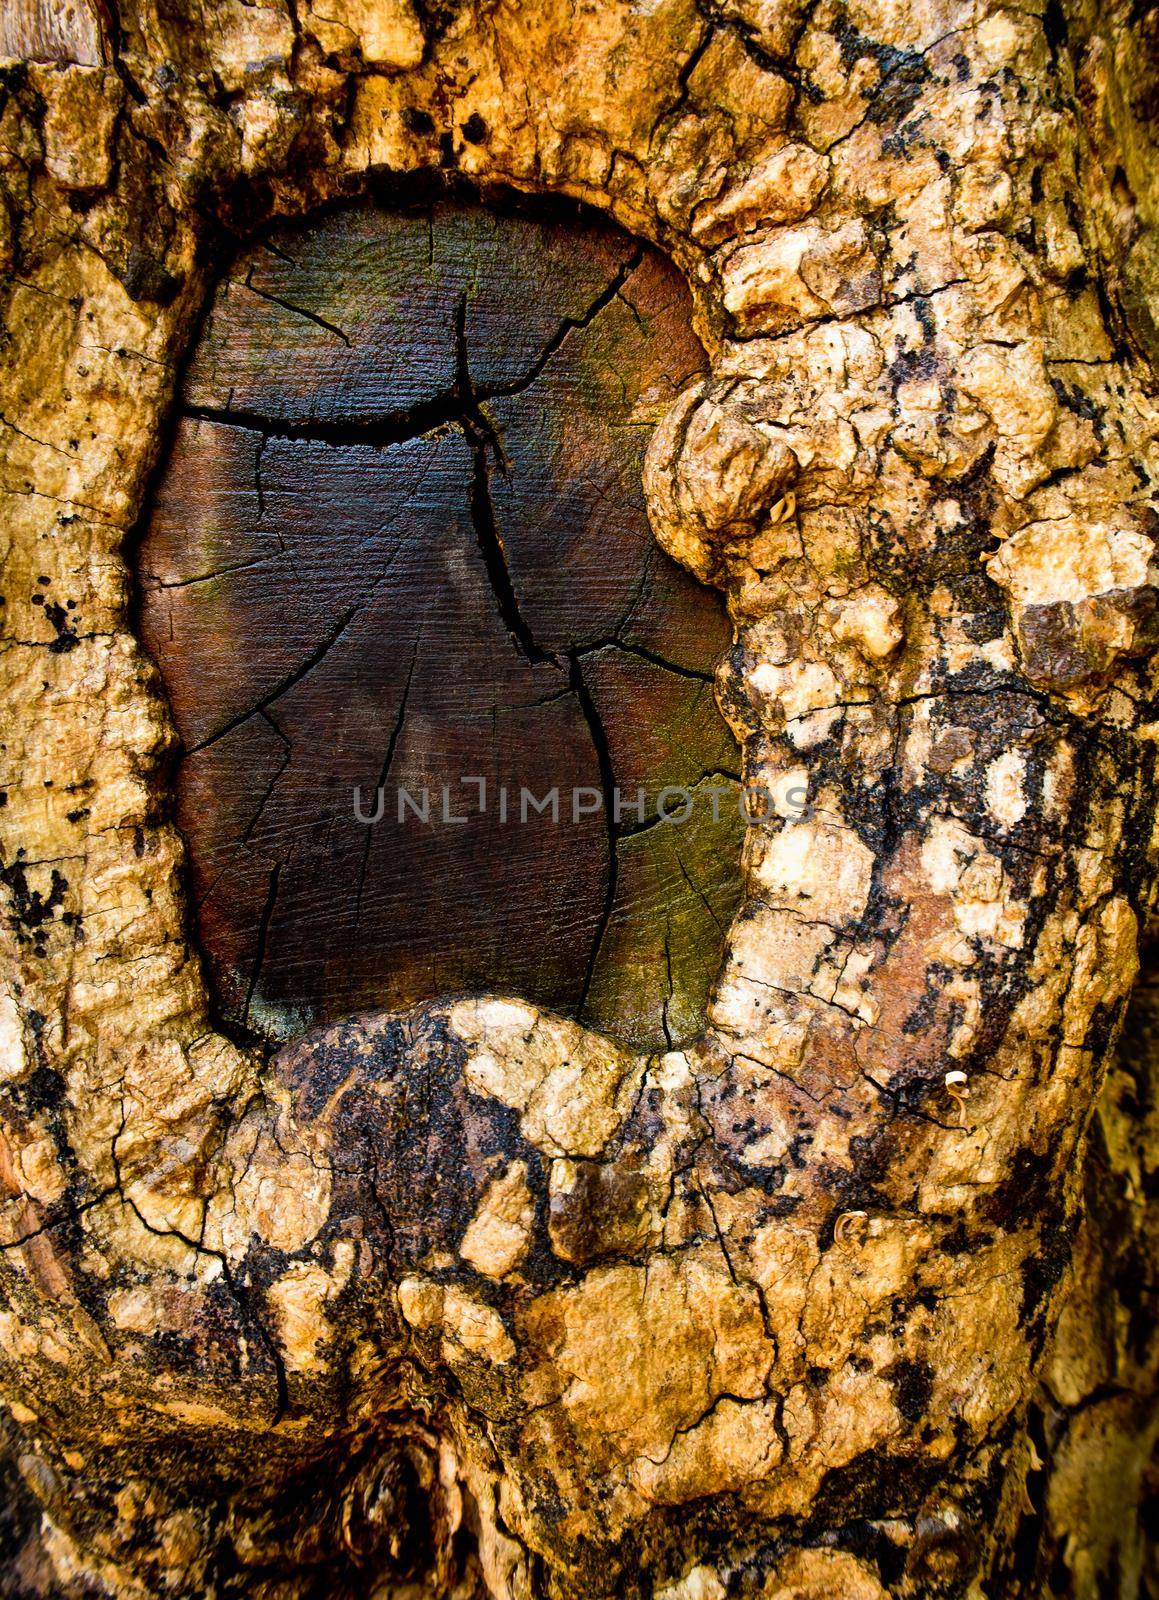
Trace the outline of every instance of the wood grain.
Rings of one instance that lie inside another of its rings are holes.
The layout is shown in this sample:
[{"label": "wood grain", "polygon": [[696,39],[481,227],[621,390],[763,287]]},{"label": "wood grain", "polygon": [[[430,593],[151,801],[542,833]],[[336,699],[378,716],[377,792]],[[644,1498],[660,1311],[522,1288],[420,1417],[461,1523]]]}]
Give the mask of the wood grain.
[{"label": "wood grain", "polygon": [[102,31],[100,6],[81,0],[5,0],[0,7],[0,58],[31,62],[60,62],[88,66],[105,65],[106,53]]},{"label": "wood grain", "polygon": [[[739,892],[740,822],[732,793],[717,808],[700,789],[690,825],[657,821],[658,791],[736,772],[740,756],[712,701],[711,672],[729,640],[720,603],[667,560],[649,534],[640,484],[642,456],[658,415],[703,365],[683,285],[669,265],[608,225],[574,215],[543,221],[445,201],[406,212],[365,205],[277,235],[241,256],[218,292],[184,384],[183,409],[139,557],[143,636],[165,679],[183,746],[176,788],[203,948],[224,1015],[272,1038],[371,1005],[403,1006],[438,993],[481,989],[519,994],[641,1043],[661,1043],[695,1029]],[[520,789],[561,793],[559,820],[520,809]],[[612,786],[648,793],[643,813],[610,818]],[[429,798],[431,822],[397,814],[398,789]],[[573,819],[570,798],[577,787],[608,802]],[[371,827],[354,816],[353,789],[368,816],[382,788],[385,814]],[[488,809],[478,814],[479,790],[461,777],[485,779]]]}]

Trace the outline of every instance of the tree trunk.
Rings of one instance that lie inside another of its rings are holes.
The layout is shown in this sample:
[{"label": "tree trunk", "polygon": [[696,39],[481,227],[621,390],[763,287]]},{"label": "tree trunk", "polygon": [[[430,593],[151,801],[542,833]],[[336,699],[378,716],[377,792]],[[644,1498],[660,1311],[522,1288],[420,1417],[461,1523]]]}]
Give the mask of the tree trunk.
[{"label": "tree trunk", "polygon": [[[253,0],[21,4],[0,16],[3,522],[0,1066],[0,1389],[6,1402],[1,1591],[16,1596],[652,1597],[656,1600],[1156,1595],[1159,946],[1153,944],[1119,1041],[1155,887],[1157,166],[1155,11],[890,0]],[[357,829],[302,846],[316,787],[429,773],[436,753],[500,772],[507,724],[601,802],[601,824],[526,837],[473,832],[399,862]],[[697,789],[713,775],[768,804],[679,835],[648,793],[635,830],[613,814],[620,784]]]}]

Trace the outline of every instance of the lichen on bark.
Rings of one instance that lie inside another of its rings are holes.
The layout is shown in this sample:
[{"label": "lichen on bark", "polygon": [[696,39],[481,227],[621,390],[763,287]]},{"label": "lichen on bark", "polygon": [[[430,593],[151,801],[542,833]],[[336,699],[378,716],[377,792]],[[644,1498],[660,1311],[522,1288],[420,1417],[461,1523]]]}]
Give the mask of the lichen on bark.
[{"label": "lichen on bark", "polygon": [[[2,1067],[3,1378],[16,1526],[7,1537],[13,1593],[529,1596],[1088,1596],[1137,1593],[1155,1416],[1150,1282],[1151,1056],[1136,1041],[1106,1073],[1154,890],[1154,414],[1148,21],[1112,8],[1006,8],[986,0],[545,4],[223,4],[203,11],[131,0],[63,27],[34,8],[5,23],[0,142],[6,340],[0,354],[5,556]],[[479,190],[580,198],[669,256],[688,280],[710,372],[674,400],[651,443],[643,481],[654,532],[667,553],[726,596],[735,635],[715,682],[751,784],[807,789],[807,815],[774,814],[745,833],[745,889],[700,1037],[648,1055],[514,998],[455,999],[339,1020],[267,1057],[216,1030],[188,918],[182,848],[168,805],[173,729],[157,676],[134,633],[129,560],[189,345],[223,259],[261,228],[414,174],[451,171]]]}]

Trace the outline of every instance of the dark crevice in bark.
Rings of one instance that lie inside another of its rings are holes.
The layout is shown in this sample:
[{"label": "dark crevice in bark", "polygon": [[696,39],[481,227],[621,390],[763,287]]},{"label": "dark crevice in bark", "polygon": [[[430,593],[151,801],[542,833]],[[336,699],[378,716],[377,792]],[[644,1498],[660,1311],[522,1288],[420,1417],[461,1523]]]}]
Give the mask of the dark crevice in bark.
[{"label": "dark crevice in bark", "polygon": [[674,990],[670,937],[671,933],[670,917],[666,909],[664,949],[667,989],[667,994],[662,1004],[661,1021],[666,1044],[669,1051],[673,1049],[673,1039],[669,1023],[669,1008],[673,1000]]},{"label": "dark crevice in bark", "polygon": [[118,1191],[115,1184],[104,1189],[86,1201],[70,1206],[63,1212],[47,1219],[35,1228],[13,1240],[0,1243],[0,1252],[18,1249],[46,1233],[67,1223],[75,1221],[84,1213]]},{"label": "dark crevice in bark", "polygon": [[257,287],[252,283],[252,270],[245,278],[245,288],[260,298],[277,305],[294,315],[299,316],[339,338],[348,347],[352,346],[350,338],[341,328],[315,313],[269,292]]},{"label": "dark crevice in bark", "polygon": [[490,464],[488,460],[489,440],[469,423],[468,436],[473,454],[473,463],[470,496],[471,513],[478,545],[501,619],[517,648],[532,665],[561,666],[557,658],[539,646],[520,608],[490,493]]},{"label": "dark crevice in bark", "polygon": [[270,926],[278,891],[278,886],[282,863],[278,860],[271,868],[266,899],[259,923],[256,949],[242,1014],[245,1025],[249,1025],[251,1007],[265,956]]},{"label": "dark crevice in bark", "polygon": [[557,659],[539,646],[520,607],[490,491],[491,466],[487,454],[492,451],[501,470],[510,470],[494,427],[481,410],[470,373],[466,334],[466,295],[461,296],[456,308],[456,390],[462,398],[463,410],[461,422],[473,455],[469,505],[478,546],[501,619],[517,648],[531,664],[560,667]]},{"label": "dark crevice in bark", "polygon": [[635,839],[652,831],[666,822],[665,818],[658,813],[630,825],[615,827],[614,836],[617,842]]},{"label": "dark crevice in bark", "polygon": [[292,758],[292,748],[288,738],[266,709],[257,713],[276,735],[283,745],[283,757],[280,765],[269,781],[251,820],[242,837],[243,843],[248,844],[255,828],[274,789],[289,765]]},{"label": "dark crevice in bark", "polygon": [[697,1168],[693,1174],[695,1183],[711,1217],[714,1231],[731,1280],[736,1285],[742,1281],[738,1276],[727,1242],[725,1234],[719,1221],[711,1195],[703,1180],[700,1172]]},{"label": "dark crevice in bark", "polygon": [[[263,434],[257,443],[254,460],[254,484],[259,522],[263,522],[265,515],[265,499],[262,467],[264,454],[268,441],[267,437]],[[284,551],[284,543],[280,533],[278,533],[279,547]]]},{"label": "dark crevice in bark", "polygon": [[133,1199],[125,1194],[118,1170],[118,1189],[124,1202],[147,1232],[158,1238],[174,1238],[199,1255],[208,1256],[221,1264],[223,1282],[243,1318],[251,1324],[270,1359],[275,1383],[276,1405],[269,1426],[275,1428],[289,1409],[288,1380],[283,1356],[264,1319],[254,1308],[250,1291],[236,1282],[223,1252],[208,1248],[202,1241],[193,1239],[178,1229],[171,1227],[161,1228],[149,1222]]},{"label": "dark crevice in bark", "polygon": [[718,20],[707,16],[702,8],[698,6],[701,18],[705,25],[699,38],[682,64],[677,74],[675,98],[671,110],[675,111],[684,105],[688,97],[690,81],[697,68],[707,52],[717,32]]},{"label": "dark crevice in bark", "polygon": [[627,281],[643,262],[645,254],[645,246],[637,245],[606,287],[580,316],[564,318],[556,332],[543,348],[538,358],[523,376],[503,384],[480,387],[476,394],[478,401],[518,395],[528,389],[543,373],[549,361],[560,349],[572,333],[587,328],[596,318],[620,293]]},{"label": "dark crevice in bark", "polygon": [[680,852],[675,852],[677,864],[684,879],[688,886],[703,904],[722,937],[726,931],[704,891],[693,879],[689,873]]},{"label": "dark crevice in bark", "polygon": [[271,1333],[264,1319],[253,1306],[251,1293],[248,1288],[244,1288],[235,1280],[225,1257],[221,1254],[223,1277],[231,1295],[242,1312],[253,1324],[260,1340],[270,1358],[273,1368],[276,1393],[276,1407],[270,1426],[275,1428],[289,1410],[289,1397],[288,1380],[285,1362],[277,1341]]},{"label": "dark crevice in bark", "polygon": [[24,430],[0,412],[0,425],[7,427],[20,437],[37,446],[51,451],[58,455],[70,460],[75,458],[76,452],[65,451],[50,441],[38,437]]},{"label": "dark crevice in bark", "polygon": [[[481,414],[480,407],[491,399],[515,397],[531,388],[572,333],[587,328],[618,295],[644,258],[644,247],[639,245],[581,316],[564,318],[531,366],[522,376],[504,383],[476,386],[470,379],[466,363],[466,294],[460,296],[455,313],[456,379],[451,388],[427,400],[365,420],[312,418],[298,422],[232,404],[213,406],[185,402],[182,413],[193,420],[249,429],[267,438],[323,443],[342,448],[366,447],[380,449],[418,439],[442,427],[475,425],[486,439],[499,447],[493,425]],[[246,285],[253,293],[315,323],[350,344],[350,339],[342,330],[311,312],[254,287],[247,277]]]},{"label": "dark crevice in bark", "polygon": [[570,659],[570,683],[586,722],[596,754],[603,793],[603,810],[607,835],[608,863],[605,896],[593,937],[576,1011],[577,1017],[582,1016],[590,991],[603,940],[615,906],[619,869],[614,799],[616,783],[610,747],[604,727],[583,675],[579,657],[573,653]]},{"label": "dark crevice in bark", "polygon": [[[724,16],[713,0],[697,0],[696,8],[700,16],[709,26],[710,34],[719,29],[727,32],[735,39],[751,62],[763,72],[787,79],[800,95],[800,74],[792,64],[791,58],[787,61],[776,58],[759,42],[754,25],[738,16]],[[795,29],[794,45],[806,29],[807,21],[803,17]]]},{"label": "dark crevice in bark", "polygon": [[605,649],[615,649],[682,677],[710,684],[716,681],[713,673],[682,666],[669,660],[647,647],[612,636],[606,636],[577,649],[574,653],[579,660]]},{"label": "dark crevice in bark", "polygon": [[282,244],[278,244],[274,240],[267,238],[261,243],[261,249],[275,258],[291,266],[298,266],[297,260]]},{"label": "dark crevice in bark", "polygon": [[289,441],[323,443],[338,448],[360,448],[381,449],[420,438],[439,428],[461,424],[463,416],[462,399],[455,389],[407,408],[363,421],[348,419],[332,421],[317,417],[298,422],[243,407],[186,404],[183,413],[192,420],[245,429],[260,434],[265,439],[274,438]]},{"label": "dark crevice in bark", "polygon": [[336,625],[317,648],[256,705],[232,718],[222,727],[189,748],[186,753],[192,756],[217,742],[256,714],[262,713],[286,692],[304,679],[325,657],[342,636],[351,622],[361,609],[361,603],[347,608]]},{"label": "dark crevice in bark", "polygon": [[147,580],[153,587],[163,591],[183,588],[250,571],[274,564],[280,556],[264,556],[258,558],[233,564],[188,578],[169,580],[163,580],[152,577]]},{"label": "dark crevice in bark", "polygon": [[[414,647],[396,718],[390,733],[372,802],[373,806],[377,807],[377,797],[385,787],[405,721],[410,692],[422,636],[421,624],[416,634]],[[357,887],[355,903],[355,925],[360,921],[363,893],[373,837],[371,828],[367,826],[362,860]]]},{"label": "dark crevice in bark", "polygon": [[[615,830],[615,836],[618,841],[634,839],[662,825],[674,825],[680,813],[662,815],[658,812],[629,825],[618,825]],[[701,773],[692,783],[672,786],[681,791],[693,792],[709,778],[726,778],[731,783],[739,784],[741,780],[740,774],[716,770]],[[633,809],[633,803],[626,801],[622,809]],[[717,800],[722,791],[717,789]]]},{"label": "dark crevice in bark", "polygon": [[622,614],[617,621],[612,631],[614,638],[621,639],[631,627],[641,604],[654,579],[654,566],[656,558],[661,554],[660,547],[655,538],[648,540],[636,577],[631,594]]},{"label": "dark crevice in bark", "polygon": [[[863,1070],[861,1076],[891,1107],[890,1122],[901,1116],[909,1116],[947,1132],[969,1131],[958,1128],[956,1124],[944,1122],[910,1101],[907,1097],[907,1090],[911,1088],[919,1091],[937,1088],[937,1079],[918,1081],[903,1090],[895,1089],[881,1083],[869,1073]],[[839,1009],[848,1010],[833,1000],[827,1002]]]},{"label": "dark crevice in bark", "polygon": [[174,1226],[160,1227],[149,1221],[133,1198],[127,1192],[118,1147],[128,1122],[128,1114],[122,1099],[120,1124],[108,1147],[115,1180],[108,1192],[117,1194],[148,1234],[161,1238],[175,1238],[198,1255],[208,1257],[219,1262],[225,1286],[243,1318],[253,1326],[271,1361],[275,1380],[276,1406],[269,1426],[276,1427],[288,1408],[289,1399],[287,1374],[282,1354],[262,1317],[252,1305],[250,1294],[235,1281],[224,1252],[206,1246],[204,1239],[206,1208],[203,1201],[201,1237],[196,1240]]}]

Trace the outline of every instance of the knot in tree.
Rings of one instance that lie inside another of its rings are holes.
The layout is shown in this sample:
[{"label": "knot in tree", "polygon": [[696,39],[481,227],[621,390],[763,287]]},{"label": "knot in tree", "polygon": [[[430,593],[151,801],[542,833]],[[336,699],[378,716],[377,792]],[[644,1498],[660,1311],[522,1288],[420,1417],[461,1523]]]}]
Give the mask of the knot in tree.
[{"label": "knot in tree", "polygon": [[1159,1221],[1151,913],[1157,879],[1155,74],[1151,16],[1121,4],[757,0],[309,1],[187,7],[17,1],[0,11],[0,497],[4,509],[0,769],[0,1589],[15,1596],[414,1600],[1130,1600],[1159,1588],[1154,1551]]},{"label": "knot in tree", "polygon": [[470,989],[515,993],[642,1045],[696,1033],[740,889],[739,751],[713,703],[713,671],[730,641],[722,606],[654,545],[640,488],[644,451],[657,421],[704,362],[684,285],[661,256],[578,211],[543,220],[441,200],[409,209],[348,208],[245,251],[222,283],[184,383],[180,419],[139,557],[142,637],[161,669],[184,749],[177,775],[178,822],[190,846],[192,903],[225,1017],[264,1036],[287,1037],[313,1022]]}]

